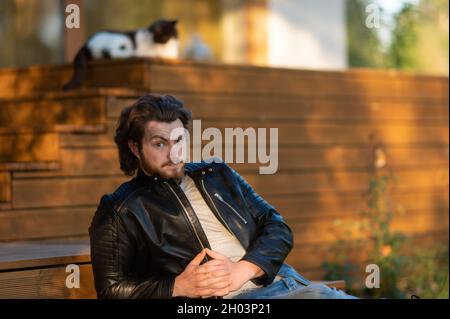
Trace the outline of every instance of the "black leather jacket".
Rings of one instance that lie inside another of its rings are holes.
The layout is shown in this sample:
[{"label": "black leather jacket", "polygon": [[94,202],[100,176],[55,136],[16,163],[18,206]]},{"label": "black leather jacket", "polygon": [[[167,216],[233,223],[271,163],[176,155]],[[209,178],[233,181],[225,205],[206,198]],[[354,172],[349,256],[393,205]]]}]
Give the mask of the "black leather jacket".
[{"label": "black leather jacket", "polygon": [[[158,176],[149,176],[140,171],[135,178],[123,184],[113,193],[102,197],[89,229],[92,264],[98,298],[171,298],[175,278],[200,251],[204,247],[210,248],[207,238],[187,198],[174,180],[164,179]],[[253,280],[257,284],[267,285],[271,283],[292,247],[292,233],[278,212],[258,195],[240,175],[224,163],[201,163],[186,163],[186,174],[192,178],[211,210],[230,232],[234,234],[247,251],[243,259],[258,265],[266,274]]]}]

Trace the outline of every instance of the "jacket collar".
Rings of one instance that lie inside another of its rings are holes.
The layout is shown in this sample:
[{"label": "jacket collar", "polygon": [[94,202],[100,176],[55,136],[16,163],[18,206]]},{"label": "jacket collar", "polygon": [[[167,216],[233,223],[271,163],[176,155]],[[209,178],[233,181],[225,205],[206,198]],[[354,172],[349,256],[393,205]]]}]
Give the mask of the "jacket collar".
[{"label": "jacket collar", "polygon": [[[186,163],[185,168],[185,174],[189,176],[194,179],[209,175],[214,171],[213,165],[209,163],[203,162],[197,162],[195,163]],[[154,174],[150,175],[146,174],[143,170],[139,168],[136,176],[136,180],[145,184],[150,184],[159,183],[167,181],[171,180],[166,178],[162,177],[158,174]]]}]

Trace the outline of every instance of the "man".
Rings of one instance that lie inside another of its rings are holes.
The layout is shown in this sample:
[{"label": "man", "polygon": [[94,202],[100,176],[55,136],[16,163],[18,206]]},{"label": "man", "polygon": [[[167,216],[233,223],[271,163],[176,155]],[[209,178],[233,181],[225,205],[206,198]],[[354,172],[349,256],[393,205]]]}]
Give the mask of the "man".
[{"label": "man", "polygon": [[183,163],[173,150],[183,142],[183,130],[188,128],[191,118],[190,113],[179,100],[170,96],[159,97],[146,95],[122,112],[114,140],[118,147],[121,170],[127,175],[136,177],[121,185],[113,194],[103,196],[89,228],[92,263],[97,293],[99,298],[170,298],[174,297],[205,298],[211,297],[240,298],[351,298],[344,293],[322,285],[312,284],[284,262],[292,246],[292,233],[279,213],[255,192],[240,175],[224,163]]}]

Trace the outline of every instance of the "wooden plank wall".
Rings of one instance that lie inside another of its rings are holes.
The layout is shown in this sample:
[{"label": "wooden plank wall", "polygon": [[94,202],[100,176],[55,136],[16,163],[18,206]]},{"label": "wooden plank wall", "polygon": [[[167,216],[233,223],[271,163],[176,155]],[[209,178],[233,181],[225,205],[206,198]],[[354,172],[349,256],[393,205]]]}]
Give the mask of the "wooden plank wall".
[{"label": "wooden plank wall", "polygon": [[[393,187],[392,200],[405,212],[394,219],[394,229],[404,232],[416,242],[425,244],[448,239],[448,164],[448,78],[378,71],[323,72],[184,63],[137,62],[128,64],[112,64],[107,81],[100,76],[90,82],[100,81],[103,86],[119,86],[140,90],[123,93],[103,91],[104,98],[67,96],[54,98],[54,110],[61,110],[68,105],[75,110],[77,105],[105,105],[107,132],[86,132],[56,131],[58,146],[58,169],[0,173],[0,183],[12,185],[9,192],[2,187],[0,197],[11,206],[0,212],[0,241],[84,236],[101,194],[113,191],[117,185],[126,180],[118,170],[117,153],[112,139],[117,118],[122,108],[132,103],[142,90],[158,93],[172,94],[182,99],[192,111],[195,119],[202,119],[202,127],[235,128],[277,127],[279,136],[279,167],[276,175],[258,175],[258,164],[233,164],[259,193],[277,208],[295,232],[295,246],[287,261],[311,279],[320,279],[323,274],[320,265],[328,257],[328,249],[341,236],[340,225],[359,220],[361,211],[365,206],[369,180],[374,166],[374,149],[381,149],[386,158],[387,167],[399,180]],[[22,89],[21,94],[37,92],[38,83],[53,84],[39,79],[29,83],[29,90]],[[54,70],[50,78],[61,84],[68,74],[66,70],[60,74]],[[34,104],[23,104],[43,107],[43,99],[38,97]],[[365,234],[355,232],[353,238],[364,238]],[[124,72],[115,72],[116,67]]]}]

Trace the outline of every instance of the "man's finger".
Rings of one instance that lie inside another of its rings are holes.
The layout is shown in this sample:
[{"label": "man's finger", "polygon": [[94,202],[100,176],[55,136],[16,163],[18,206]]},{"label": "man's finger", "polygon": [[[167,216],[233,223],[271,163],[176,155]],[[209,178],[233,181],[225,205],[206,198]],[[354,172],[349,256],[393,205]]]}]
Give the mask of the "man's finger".
[{"label": "man's finger", "polygon": [[205,249],[207,254],[212,257],[212,258],[221,260],[225,260],[229,259],[229,258],[215,251],[211,250],[207,248]]},{"label": "man's finger", "polygon": [[216,269],[211,272],[211,276],[214,277],[230,276],[231,275],[231,271],[228,269]]},{"label": "man's finger", "polygon": [[200,265],[200,264],[204,258],[206,254],[206,252],[204,248],[202,251],[193,258],[189,264],[190,265]]},{"label": "man's finger", "polygon": [[229,277],[231,276],[231,272],[225,269],[219,269],[213,272],[204,273],[200,273],[196,274],[195,279],[195,280],[200,281],[207,280],[213,280],[218,279],[224,277]]},{"label": "man's finger", "polygon": [[208,298],[212,297],[215,292],[218,291],[217,289],[201,288],[198,291],[197,289],[196,295],[197,295],[203,298]]},{"label": "man's finger", "polygon": [[229,290],[230,289],[226,288],[215,292],[214,295],[215,296],[224,296],[229,294]]},{"label": "man's finger", "polygon": [[198,267],[197,268],[195,271],[198,275],[203,276],[205,276],[205,274],[209,274],[212,277],[220,275],[222,273],[226,273],[230,274],[231,272],[229,268],[221,265],[217,266],[214,266],[202,268]]},{"label": "man's finger", "polygon": [[216,296],[224,296],[229,294],[230,292],[228,288],[224,288],[226,289],[215,290],[215,291],[211,293],[211,295],[203,297],[206,298],[210,298]]},{"label": "man's finger", "polygon": [[221,289],[200,289],[197,294],[205,298],[206,298],[214,296],[223,296],[228,294],[229,293],[229,289],[228,288],[225,288]]},{"label": "man's finger", "polygon": [[196,283],[195,287],[200,288],[218,289],[222,289],[231,285],[231,280],[229,276],[221,276],[223,277],[211,278],[207,278],[203,280]]},{"label": "man's finger", "polygon": [[211,260],[203,264],[198,267],[198,271],[204,271],[204,270],[209,268],[214,267],[226,266],[226,262],[225,260],[221,260],[213,259],[215,260]]}]

